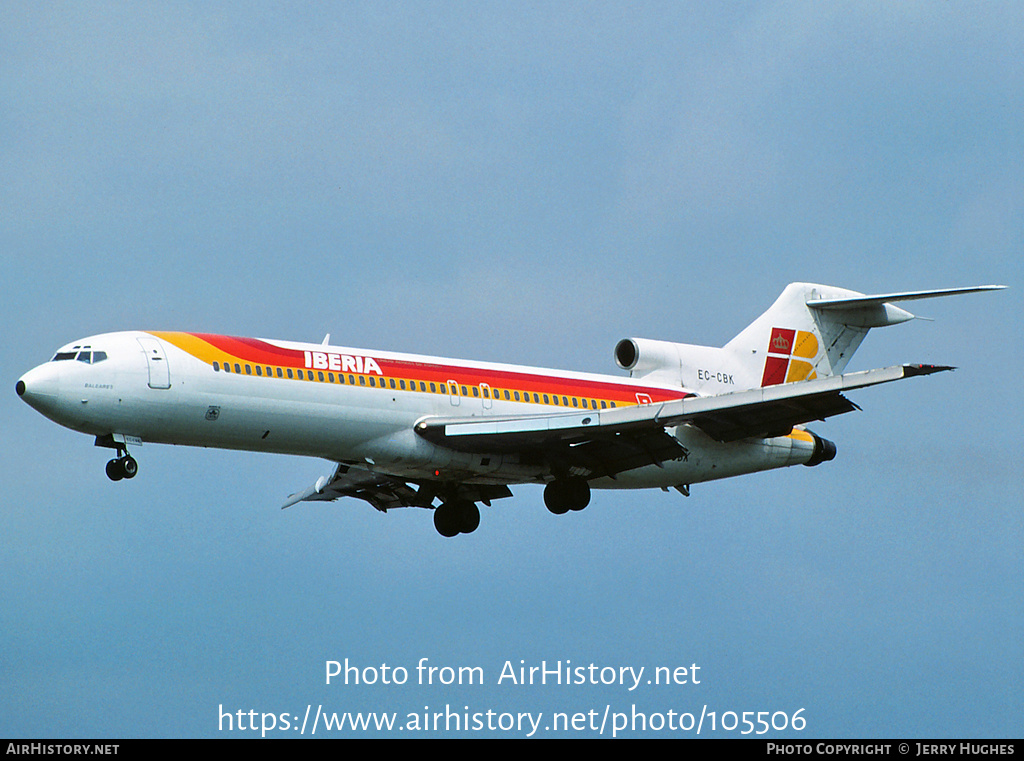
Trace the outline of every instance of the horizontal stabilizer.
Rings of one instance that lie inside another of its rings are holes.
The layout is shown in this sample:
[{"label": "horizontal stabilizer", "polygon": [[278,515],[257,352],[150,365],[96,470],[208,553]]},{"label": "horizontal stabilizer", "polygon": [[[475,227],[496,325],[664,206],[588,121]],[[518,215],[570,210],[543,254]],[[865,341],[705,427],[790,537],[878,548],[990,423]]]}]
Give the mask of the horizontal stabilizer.
[{"label": "horizontal stabilizer", "polygon": [[880,306],[890,302],[924,299],[952,295],[1005,289],[1004,285],[986,285],[982,286],[895,293],[878,295],[867,295],[845,298],[817,299],[810,299],[806,301],[807,306],[814,309],[853,309],[865,307]]}]

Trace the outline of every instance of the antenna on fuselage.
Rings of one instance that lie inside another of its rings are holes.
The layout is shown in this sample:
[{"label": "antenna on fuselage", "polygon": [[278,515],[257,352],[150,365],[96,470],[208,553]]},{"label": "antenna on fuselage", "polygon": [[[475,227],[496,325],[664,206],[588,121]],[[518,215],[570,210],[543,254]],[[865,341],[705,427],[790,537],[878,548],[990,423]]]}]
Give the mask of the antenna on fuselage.
[{"label": "antenna on fuselage", "polygon": [[329,344],[330,334],[331,333],[327,333],[324,338],[321,344],[322,346],[326,346]]}]

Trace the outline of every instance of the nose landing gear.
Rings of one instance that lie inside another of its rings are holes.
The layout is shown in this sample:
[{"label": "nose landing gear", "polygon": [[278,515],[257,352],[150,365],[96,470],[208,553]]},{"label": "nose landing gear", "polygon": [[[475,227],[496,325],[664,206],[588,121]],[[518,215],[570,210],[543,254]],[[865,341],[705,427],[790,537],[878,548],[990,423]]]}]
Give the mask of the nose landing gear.
[{"label": "nose landing gear", "polygon": [[108,478],[113,481],[134,478],[138,471],[138,463],[128,452],[127,447],[128,443],[141,446],[141,438],[120,434],[109,434],[102,436],[96,436],[95,446],[108,448],[116,450],[117,457],[107,462],[105,471]]}]

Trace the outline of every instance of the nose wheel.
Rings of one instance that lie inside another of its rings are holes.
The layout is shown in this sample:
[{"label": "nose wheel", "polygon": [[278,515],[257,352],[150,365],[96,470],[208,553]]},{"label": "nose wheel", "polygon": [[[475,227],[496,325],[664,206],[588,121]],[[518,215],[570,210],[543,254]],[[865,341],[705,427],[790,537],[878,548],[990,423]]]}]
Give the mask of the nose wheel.
[{"label": "nose wheel", "polygon": [[138,473],[138,465],[136,460],[125,451],[120,457],[110,460],[106,466],[106,475],[113,481],[118,481],[122,479],[131,479]]}]

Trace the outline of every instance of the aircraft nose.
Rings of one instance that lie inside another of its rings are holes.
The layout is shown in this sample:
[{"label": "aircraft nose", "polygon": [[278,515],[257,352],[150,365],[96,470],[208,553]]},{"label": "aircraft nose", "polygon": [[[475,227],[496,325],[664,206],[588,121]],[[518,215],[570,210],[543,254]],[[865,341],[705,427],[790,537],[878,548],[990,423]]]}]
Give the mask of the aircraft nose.
[{"label": "aircraft nose", "polygon": [[55,403],[59,394],[59,376],[48,363],[31,370],[24,374],[16,383],[15,390],[18,396],[29,405],[44,413]]}]

